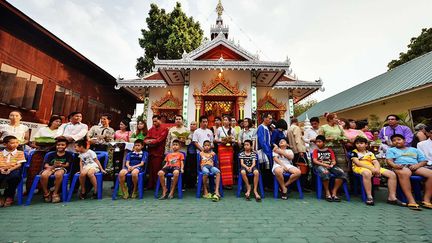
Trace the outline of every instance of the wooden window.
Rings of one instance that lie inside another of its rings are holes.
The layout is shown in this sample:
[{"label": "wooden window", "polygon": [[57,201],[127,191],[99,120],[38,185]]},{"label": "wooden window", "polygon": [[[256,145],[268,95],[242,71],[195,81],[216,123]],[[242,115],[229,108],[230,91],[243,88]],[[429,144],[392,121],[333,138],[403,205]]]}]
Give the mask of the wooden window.
[{"label": "wooden window", "polygon": [[80,94],[71,90],[57,85],[55,93],[54,98],[52,113],[54,115],[61,115],[66,116],[70,114],[71,112],[76,111],[81,111],[82,109],[82,100],[80,100]]}]

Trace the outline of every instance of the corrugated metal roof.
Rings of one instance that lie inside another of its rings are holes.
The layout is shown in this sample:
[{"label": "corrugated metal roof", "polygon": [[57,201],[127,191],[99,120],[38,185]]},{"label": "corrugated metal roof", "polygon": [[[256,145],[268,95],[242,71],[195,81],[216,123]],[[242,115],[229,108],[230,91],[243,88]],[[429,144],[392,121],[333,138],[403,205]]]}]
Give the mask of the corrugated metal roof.
[{"label": "corrugated metal roof", "polygon": [[324,100],[316,104],[307,111],[299,116],[298,119],[302,122],[305,118],[306,112],[309,117],[316,116],[321,116],[325,112],[336,112],[359,105],[381,99],[405,91],[431,83],[432,83],[432,52],[429,52],[397,67],[389,71],[364,82]]}]

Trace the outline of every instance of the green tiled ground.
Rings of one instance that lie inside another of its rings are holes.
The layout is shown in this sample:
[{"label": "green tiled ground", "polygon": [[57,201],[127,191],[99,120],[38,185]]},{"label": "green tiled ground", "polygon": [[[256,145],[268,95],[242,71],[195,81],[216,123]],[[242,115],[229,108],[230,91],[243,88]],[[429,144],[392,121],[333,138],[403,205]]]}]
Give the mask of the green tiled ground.
[{"label": "green tiled ground", "polygon": [[[143,200],[122,200],[112,201],[108,196],[110,190],[106,188],[103,201],[91,200],[79,201],[75,199],[69,204],[44,204],[38,194],[30,207],[16,206],[8,208],[0,208],[0,242],[156,242],[315,242],[432,242],[432,210],[417,212],[401,207],[388,205],[379,199],[375,207],[367,207],[355,196],[351,202],[331,203],[316,200],[314,193],[305,194],[305,200],[298,199],[297,193],[292,193],[288,201],[274,200],[269,193],[262,203],[250,202],[234,197],[234,191],[225,191],[226,197],[217,203],[202,199],[196,199],[192,191],[186,192],[183,200],[160,201],[153,199],[151,192],[146,192]],[[384,191],[379,191],[377,196],[383,200]]]}]

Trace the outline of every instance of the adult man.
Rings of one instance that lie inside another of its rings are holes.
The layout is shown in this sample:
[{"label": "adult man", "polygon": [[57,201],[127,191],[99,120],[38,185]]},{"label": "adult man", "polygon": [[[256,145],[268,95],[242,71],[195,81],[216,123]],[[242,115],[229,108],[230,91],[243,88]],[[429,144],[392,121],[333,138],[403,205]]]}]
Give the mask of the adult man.
[{"label": "adult man", "polygon": [[158,171],[162,169],[162,163],[164,159],[165,146],[168,133],[168,129],[161,126],[161,121],[159,115],[155,115],[152,117],[153,125],[149,130],[145,139],[144,138],[144,143],[148,146],[149,158],[149,162],[148,166],[149,172],[149,176],[148,189],[153,189],[156,184],[157,176]]},{"label": "adult man", "polygon": [[257,133],[257,142],[259,162],[262,163],[266,163],[261,165],[264,176],[263,175],[264,180],[264,184],[266,188],[272,188],[272,177],[270,169],[270,165],[272,164],[272,160],[273,156],[272,157],[271,139],[270,132],[268,127],[272,121],[272,115],[269,113],[264,113],[263,118],[262,116],[263,122],[258,126]]},{"label": "adult man", "polygon": [[429,138],[425,140],[420,142],[417,144],[417,148],[424,154],[427,160],[427,167],[431,169],[432,169],[432,125],[430,125],[425,128],[425,133]]},{"label": "adult man", "polygon": [[93,150],[97,150],[106,151],[108,147],[108,143],[114,141],[114,136],[115,132],[113,128],[110,127],[110,123],[112,119],[112,115],[110,114],[102,114],[100,120],[100,125],[96,125],[90,128],[89,132],[87,133],[87,137],[90,142],[92,151]]},{"label": "adult man", "polygon": [[187,146],[190,142],[191,141],[187,141],[187,136],[182,136],[186,133],[189,133],[188,129],[184,126],[183,120],[183,116],[181,115],[176,115],[175,118],[175,126],[170,128],[168,132],[168,135],[166,140],[165,151],[168,152],[172,152],[172,143],[175,139],[180,141],[180,151],[187,153]]},{"label": "adult man", "polygon": [[70,113],[68,117],[69,122],[61,125],[57,131],[57,133],[56,137],[63,136],[68,140],[69,144],[67,150],[75,153],[74,142],[83,139],[86,135],[88,131],[88,127],[85,123],[81,123],[82,119],[82,113],[77,111]]},{"label": "adult man", "polygon": [[317,117],[313,117],[310,119],[310,123],[312,127],[305,130],[304,133],[303,139],[309,146],[309,150],[310,152],[315,150],[317,147],[315,143],[315,139],[318,135],[319,125],[319,118]]},{"label": "adult man", "polygon": [[390,146],[392,146],[391,136],[396,134],[400,134],[404,136],[405,138],[405,146],[410,146],[413,139],[413,134],[410,128],[406,126],[402,125],[399,125],[400,118],[396,115],[393,114],[389,115],[386,118],[388,126],[385,126],[380,130],[379,137],[383,142]]},{"label": "adult man", "polygon": [[200,128],[199,128],[194,132],[193,137],[193,141],[196,147],[197,151],[198,152],[204,151],[203,150],[203,145],[204,141],[209,140],[213,146],[213,144],[214,136],[212,131],[209,129],[208,128],[208,120],[207,116],[201,116],[199,122],[200,120]]},{"label": "adult man", "polygon": [[304,157],[304,153],[306,152],[305,142],[303,140],[302,132],[300,127],[298,126],[298,122],[297,118],[292,118],[291,121],[291,125],[288,129],[288,137],[291,149],[292,149],[295,155],[295,161],[300,157]]},{"label": "adult man", "polygon": [[190,142],[187,146],[187,154],[186,159],[184,181],[183,179],[186,188],[194,188],[197,180],[196,167],[197,169],[197,150],[194,142],[193,141],[193,136],[195,132],[197,129],[197,123],[196,121],[192,121],[189,128],[190,132],[188,139]]}]

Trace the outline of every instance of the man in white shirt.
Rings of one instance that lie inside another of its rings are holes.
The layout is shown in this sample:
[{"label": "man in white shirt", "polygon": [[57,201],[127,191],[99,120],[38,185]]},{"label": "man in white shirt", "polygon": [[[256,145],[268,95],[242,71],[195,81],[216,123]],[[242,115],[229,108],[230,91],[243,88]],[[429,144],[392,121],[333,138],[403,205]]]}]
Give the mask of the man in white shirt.
[{"label": "man in white shirt", "polygon": [[432,168],[432,125],[428,125],[430,126],[426,127],[426,134],[429,138],[429,139],[422,141],[417,144],[417,149],[419,149],[425,156],[427,160],[427,164],[429,168]]},{"label": "man in white shirt", "polygon": [[74,146],[74,142],[82,139],[86,137],[88,131],[88,127],[85,123],[81,123],[82,119],[82,113],[80,112],[72,112],[68,117],[69,122],[61,125],[58,130],[57,133],[56,137],[63,136],[69,141],[69,144],[67,150],[73,152],[75,152]]},{"label": "man in white shirt", "polygon": [[312,127],[308,129],[305,129],[303,138],[306,144],[307,143],[309,146],[309,152],[311,152],[317,148],[317,147],[315,144],[315,139],[319,134],[318,135],[319,125],[319,118],[317,117],[313,117],[310,119],[310,123]]},{"label": "man in white shirt", "polygon": [[209,129],[208,128],[208,118],[205,116],[201,116],[200,119],[200,128],[197,129],[193,134],[193,139],[192,139],[195,144],[196,148],[197,148],[197,152],[203,151],[203,145],[204,141],[209,140],[213,145],[213,138],[214,140],[213,132]]}]

